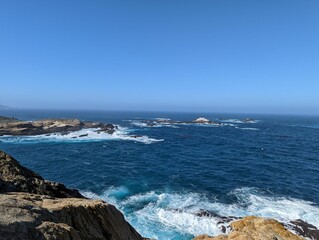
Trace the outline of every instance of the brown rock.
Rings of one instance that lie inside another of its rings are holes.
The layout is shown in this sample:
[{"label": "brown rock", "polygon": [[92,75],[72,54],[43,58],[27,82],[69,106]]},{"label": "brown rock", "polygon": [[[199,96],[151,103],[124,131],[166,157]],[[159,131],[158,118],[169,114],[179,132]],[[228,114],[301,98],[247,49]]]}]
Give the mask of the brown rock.
[{"label": "brown rock", "polygon": [[40,176],[32,171],[22,166],[13,158],[0,150],[0,240],[144,240],[141,236],[124,218],[123,214],[112,205],[99,200],[90,200],[85,198],[76,190],[67,189],[63,184],[53,182],[45,180]]},{"label": "brown rock", "polygon": [[92,200],[80,198],[54,198],[49,196],[26,193],[8,193],[4,194],[0,194],[0,240],[32,240],[36,239],[43,240],[120,240],[141,240],[143,239],[130,224],[126,222],[122,213],[117,210],[114,206],[99,200]]},{"label": "brown rock", "polygon": [[5,153],[0,150],[0,192],[26,192],[31,193],[48,195],[54,197],[62,198],[69,197],[76,197],[80,198],[83,197],[77,190],[73,189],[68,189],[61,183],[54,182],[45,180],[39,175],[32,171],[24,167],[16,160],[12,157]]},{"label": "brown rock", "polygon": [[230,225],[232,230],[228,235],[221,235],[213,237],[206,235],[201,235],[193,239],[195,240],[302,240],[302,238],[294,234],[286,229],[282,224],[277,221],[273,219],[261,218],[262,217],[249,216],[237,221],[232,222]]},{"label": "brown rock", "polygon": [[11,135],[15,136],[22,135],[20,136],[33,135],[37,135],[55,133],[61,133],[66,134],[73,131],[78,131],[82,129],[93,128],[98,128],[102,131],[111,134],[113,134],[117,127],[111,124],[101,123],[102,122],[81,121],[77,119],[45,119],[31,122],[27,121],[17,121],[16,119],[11,121],[1,121],[1,118],[5,118],[0,116],[0,136],[7,135]]}]

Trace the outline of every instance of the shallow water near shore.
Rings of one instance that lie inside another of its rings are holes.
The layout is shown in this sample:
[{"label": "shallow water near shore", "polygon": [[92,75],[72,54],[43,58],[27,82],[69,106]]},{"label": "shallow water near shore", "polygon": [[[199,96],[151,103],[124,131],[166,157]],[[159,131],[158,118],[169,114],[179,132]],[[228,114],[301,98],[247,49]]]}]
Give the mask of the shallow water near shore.
[{"label": "shallow water near shore", "polygon": [[[159,239],[190,239],[196,235],[204,233],[213,235],[222,233],[216,217],[200,217],[195,214],[205,210],[224,216],[237,216],[255,215],[269,217],[285,222],[298,218],[319,227],[319,117],[218,114],[109,112],[95,111],[57,111],[1,110],[0,115],[17,117],[22,120],[33,120],[52,117],[59,118],[73,118],[114,123],[121,128],[114,136],[106,135],[98,135],[89,130],[85,130],[87,135],[82,138],[72,138],[83,133],[72,133],[68,136],[55,135],[26,137],[0,137],[0,148],[12,155],[23,164],[48,179],[65,183],[69,187],[79,188],[85,196],[103,199],[117,206],[129,221],[143,236]],[[145,124],[145,120],[168,119],[179,121],[190,121],[199,117],[204,117],[210,120],[223,122],[221,126],[202,124],[159,124],[152,126]],[[251,118],[257,121],[246,122],[241,120]]]}]

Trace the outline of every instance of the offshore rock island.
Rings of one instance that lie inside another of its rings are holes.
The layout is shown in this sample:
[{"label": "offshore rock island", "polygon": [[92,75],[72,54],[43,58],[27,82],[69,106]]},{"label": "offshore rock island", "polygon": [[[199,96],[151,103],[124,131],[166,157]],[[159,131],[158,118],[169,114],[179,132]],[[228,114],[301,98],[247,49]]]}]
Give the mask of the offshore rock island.
[{"label": "offshore rock island", "polygon": [[228,123],[238,123],[247,124],[256,123],[256,120],[250,118],[246,118],[241,120],[235,119],[218,119],[214,121],[203,117],[198,117],[198,118],[191,120],[175,120],[163,118],[141,120],[141,123],[145,125],[147,127],[153,127],[169,125],[202,125],[221,126],[225,126],[230,124]]},{"label": "offshore rock island", "polygon": [[15,118],[4,117],[0,117],[0,136],[6,135],[19,136],[27,136],[47,134],[56,133],[67,134],[74,131],[79,131],[79,130],[92,128],[97,129],[96,132],[100,133],[104,132],[109,134],[113,134],[117,128],[115,125],[107,123],[96,122],[88,121],[81,121],[77,119],[46,119],[34,121],[21,121]]}]

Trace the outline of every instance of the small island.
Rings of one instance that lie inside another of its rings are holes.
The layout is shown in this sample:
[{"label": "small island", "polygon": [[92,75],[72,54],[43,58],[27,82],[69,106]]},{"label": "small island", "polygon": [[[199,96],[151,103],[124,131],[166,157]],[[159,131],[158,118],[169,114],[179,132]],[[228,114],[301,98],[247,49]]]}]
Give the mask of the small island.
[{"label": "small island", "polygon": [[109,134],[113,134],[118,127],[114,125],[109,123],[87,121],[83,121],[76,119],[45,119],[34,121],[21,121],[13,117],[0,117],[0,136],[8,135],[15,136],[28,136],[54,133],[67,134],[71,132],[78,131],[84,129],[97,129],[95,130],[98,134],[104,132]]}]

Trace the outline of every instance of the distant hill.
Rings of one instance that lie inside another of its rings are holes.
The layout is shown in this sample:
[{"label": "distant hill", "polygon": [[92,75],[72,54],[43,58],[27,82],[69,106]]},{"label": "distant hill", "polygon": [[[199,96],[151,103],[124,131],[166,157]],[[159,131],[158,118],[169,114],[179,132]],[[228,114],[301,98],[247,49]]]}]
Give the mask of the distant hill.
[{"label": "distant hill", "polygon": [[4,105],[0,105],[0,110],[9,109],[10,109],[12,108]]}]

